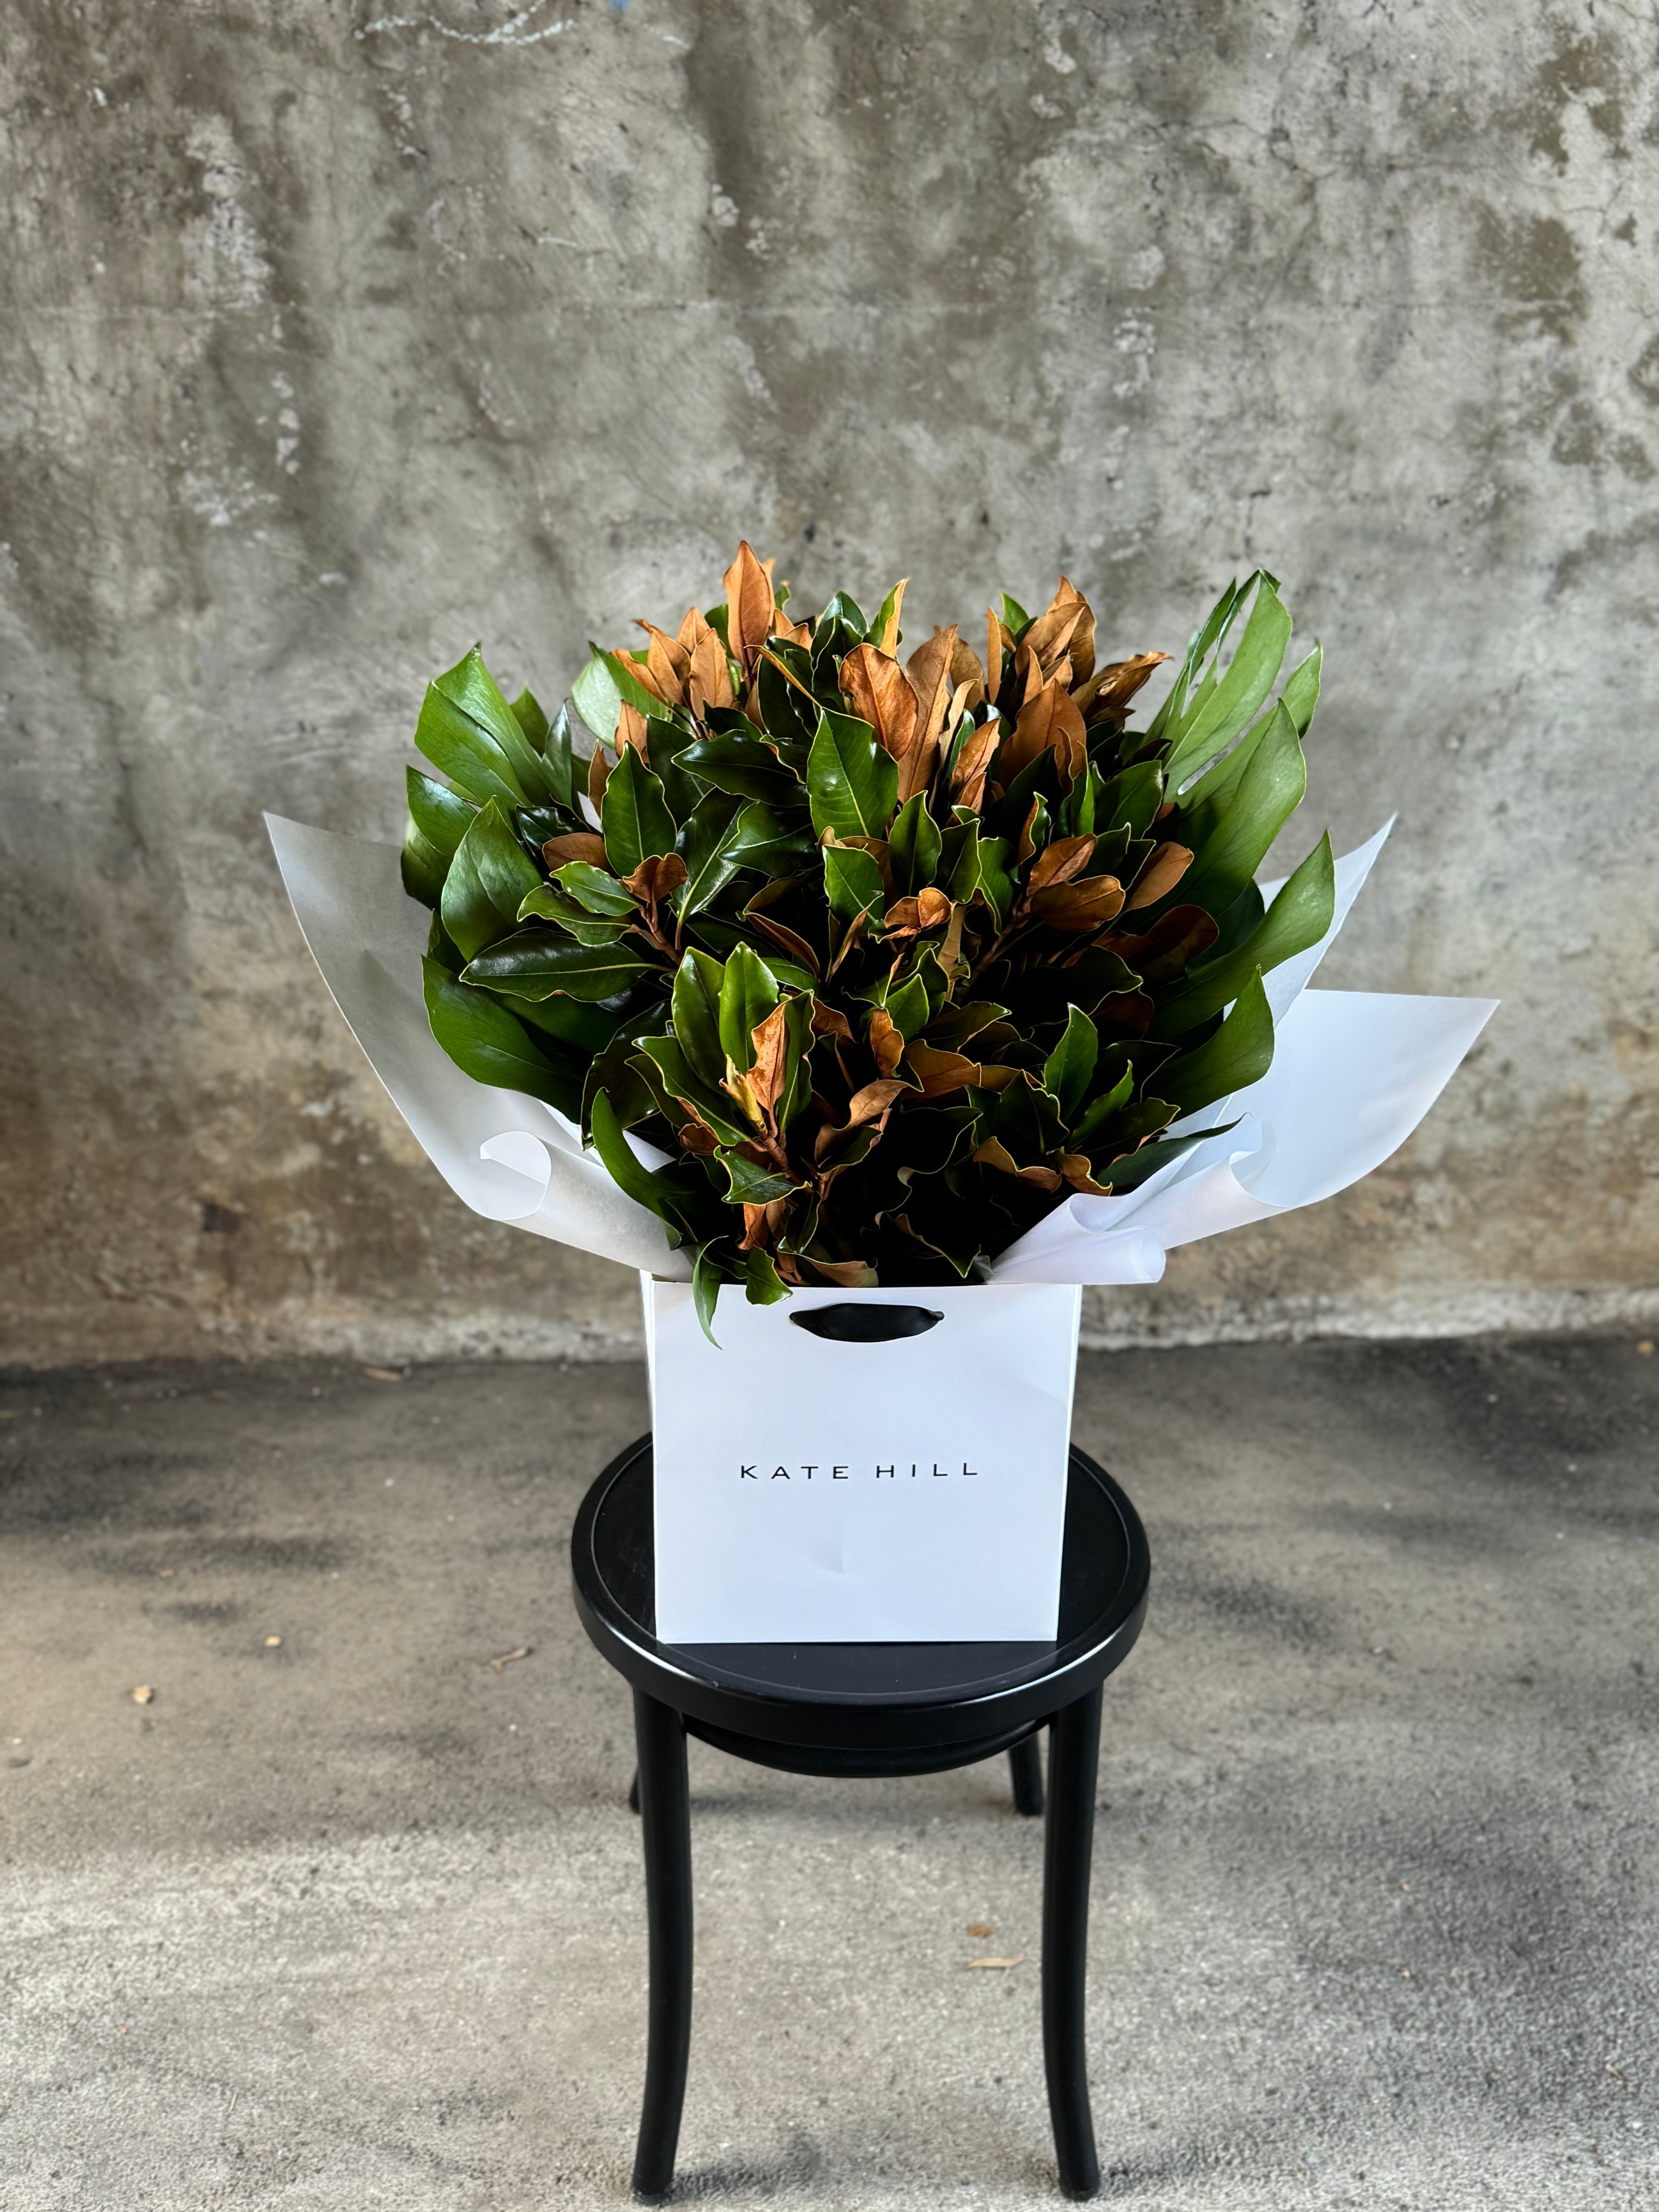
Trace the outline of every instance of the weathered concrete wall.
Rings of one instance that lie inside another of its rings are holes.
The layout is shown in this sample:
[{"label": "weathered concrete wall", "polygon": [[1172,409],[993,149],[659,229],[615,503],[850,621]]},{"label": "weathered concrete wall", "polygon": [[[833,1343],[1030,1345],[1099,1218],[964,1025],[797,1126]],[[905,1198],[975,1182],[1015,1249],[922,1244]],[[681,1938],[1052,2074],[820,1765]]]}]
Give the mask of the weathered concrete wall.
[{"label": "weathered concrete wall", "polygon": [[556,691],[587,636],[700,599],[745,531],[807,598],[914,574],[917,617],[974,613],[994,585],[1042,592],[1061,566],[1097,595],[1110,647],[1174,646],[1236,565],[1265,560],[1329,659],[1305,823],[1353,842],[1399,808],[1395,843],[1324,980],[1371,988],[1502,994],[1505,1007],[1419,1139],[1346,1200],[1177,1256],[1164,1286],[1097,1309],[1104,1334],[1426,1328],[1634,1316],[1659,1304],[1659,1100],[1653,959],[1659,208],[1655,27],[1643,9],[1540,4],[971,4],[971,0],[254,0],[11,2],[0,22],[6,239],[0,320],[6,897],[3,1221],[8,1348],[24,1358],[259,1347],[605,1349],[633,1326],[629,1278],[465,1215],[422,1164],[327,1002],[282,902],[258,810],[391,836],[421,682],[479,636],[502,672]]}]

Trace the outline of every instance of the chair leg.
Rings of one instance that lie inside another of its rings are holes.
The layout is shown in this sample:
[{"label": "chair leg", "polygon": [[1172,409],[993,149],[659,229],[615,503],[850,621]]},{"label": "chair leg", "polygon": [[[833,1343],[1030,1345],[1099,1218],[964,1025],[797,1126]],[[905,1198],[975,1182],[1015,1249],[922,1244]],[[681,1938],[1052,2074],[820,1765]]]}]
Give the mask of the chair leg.
[{"label": "chair leg", "polygon": [[1051,1722],[1042,1916],[1042,2006],[1045,2069],[1061,2191],[1069,2198],[1084,2200],[1097,2194],[1100,2177],[1088,2092],[1085,2022],[1090,1881],[1102,1699],[1100,1687],[1059,1712]]},{"label": "chair leg", "polygon": [[688,2065],[692,1993],[692,1897],[688,1775],[684,1725],[680,1713],[636,1690],[635,1695],[639,1791],[647,1887],[649,1973],[647,2059],[642,2112],[633,2175],[633,2193],[646,2203],[665,2199],[672,2187]]},{"label": "chair leg", "polygon": [[1041,1815],[1044,1809],[1044,1788],[1038,1736],[1032,1735],[1013,1747],[1008,1753],[1015,1809],[1019,1815],[1030,1817]]}]

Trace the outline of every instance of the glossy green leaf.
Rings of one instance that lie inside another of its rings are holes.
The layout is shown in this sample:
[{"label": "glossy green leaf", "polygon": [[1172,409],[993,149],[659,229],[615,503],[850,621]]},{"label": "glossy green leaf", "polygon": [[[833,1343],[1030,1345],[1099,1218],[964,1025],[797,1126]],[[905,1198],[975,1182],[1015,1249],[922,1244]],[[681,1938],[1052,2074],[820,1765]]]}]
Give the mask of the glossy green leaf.
[{"label": "glossy green leaf", "polygon": [[613,744],[620,715],[621,693],[603,653],[590,645],[590,658],[576,678],[572,688],[572,700],[584,724],[595,738],[608,744]]},{"label": "glossy green leaf", "polygon": [[540,804],[553,796],[551,780],[539,750],[527,736],[513,710],[489,674],[480,652],[476,647],[453,668],[436,678],[433,687],[448,704],[488,737],[510,765],[514,778],[529,804]]},{"label": "glossy green leaf", "polygon": [[896,798],[897,769],[868,724],[852,715],[823,711],[807,762],[807,786],[813,829],[820,838],[831,828],[842,839],[884,836]]},{"label": "glossy green leaf", "polygon": [[1162,769],[1156,759],[1135,764],[1105,781],[1096,799],[1095,826],[1097,833],[1124,828],[1133,839],[1145,836],[1155,820],[1164,800],[1165,786]]},{"label": "glossy green leaf", "polygon": [[607,858],[617,876],[630,875],[645,859],[673,852],[678,830],[664,797],[662,784],[631,746],[624,746],[606,784],[601,808],[601,823]]},{"label": "glossy green leaf", "polygon": [[672,1000],[674,1033],[693,1072],[708,1085],[717,1086],[726,1073],[726,1062],[720,1036],[720,1004],[725,970],[720,962],[694,948],[685,951],[673,980]]},{"label": "glossy green leaf", "polygon": [[1081,1116],[1073,1125],[1068,1141],[1072,1150],[1087,1153],[1091,1148],[1097,1135],[1131,1100],[1135,1079],[1133,1066],[1127,1067],[1115,1083],[1089,1104]]},{"label": "glossy green leaf", "polygon": [[641,1039],[641,1054],[655,1066],[671,1097],[694,1109],[724,1144],[736,1145],[751,1139],[755,1132],[742,1118],[728,1094],[701,1081],[690,1066],[678,1037],[653,1036]]},{"label": "glossy green leaf", "polygon": [[954,823],[943,832],[937,880],[954,904],[970,904],[981,884],[981,843],[976,822]]},{"label": "glossy green leaf", "polygon": [[532,796],[519,777],[511,758],[491,734],[447,697],[434,684],[428,685],[415,734],[416,747],[460,791],[479,805],[494,798],[510,813],[516,807],[532,803]]},{"label": "glossy green leaf", "polygon": [[443,887],[441,908],[446,931],[468,960],[516,928],[520,903],[541,884],[541,875],[520,843],[496,801],[491,799],[475,817],[454,852]]},{"label": "glossy green leaf", "polygon": [[693,1291],[694,1306],[700,1326],[710,1344],[719,1349],[713,1326],[722,1279],[707,1243],[698,1247],[695,1256],[693,1273]]},{"label": "glossy green leaf", "polygon": [[1288,878],[1256,928],[1231,952],[1188,969],[1182,983],[1159,1004],[1150,1032],[1156,1038],[1176,1038],[1223,1008],[1236,997],[1253,972],[1266,973],[1319,942],[1330,927],[1334,909],[1334,871],[1328,832]]},{"label": "glossy green leaf", "polygon": [[540,884],[522,901],[517,919],[520,925],[539,921],[554,923],[583,945],[614,945],[630,926],[625,918],[613,915],[598,915],[575,899],[556,882]]},{"label": "glossy green leaf", "polygon": [[1018,884],[1012,866],[1012,844],[1006,837],[981,838],[977,844],[978,889],[999,929],[1006,928],[1018,894]]},{"label": "glossy green leaf", "polygon": [[497,943],[470,963],[464,980],[514,997],[542,1000],[557,993],[595,1002],[613,996],[648,975],[664,975],[661,966],[632,949],[638,940],[626,940],[611,945],[584,946],[548,930],[531,927]]},{"label": "glossy green leaf", "polygon": [[594,1148],[612,1181],[629,1198],[673,1226],[673,1213],[659,1176],[641,1161],[629,1145],[621,1120],[607,1093],[602,1090],[594,1095],[590,1106],[590,1125]]},{"label": "glossy green leaf", "polygon": [[727,848],[727,856],[738,866],[773,876],[794,872],[812,857],[817,846],[803,815],[794,811],[781,814],[765,803],[758,801],[742,805]]},{"label": "glossy green leaf", "polygon": [[941,832],[928,811],[925,793],[917,793],[902,807],[893,821],[888,841],[896,893],[901,896],[912,895],[937,882],[942,852]]},{"label": "glossy green leaf", "polygon": [[1066,1025],[1060,1040],[1045,1062],[1042,1079],[1045,1090],[1055,1099],[1064,1120],[1069,1124],[1086,1095],[1098,1054],[1099,1039],[1094,1024],[1077,1006],[1069,1006]]},{"label": "glossy green leaf", "polygon": [[737,1151],[723,1151],[715,1156],[727,1179],[727,1194],[732,1204],[764,1205],[787,1196],[799,1187],[791,1176],[764,1168]]},{"label": "glossy green leaf", "polygon": [[449,865],[448,859],[431,845],[411,818],[408,823],[400,856],[400,877],[406,894],[434,910],[439,906]]},{"label": "glossy green leaf", "polygon": [[889,988],[884,1003],[886,1013],[906,1041],[919,1036],[929,1020],[933,1011],[925,984],[920,975],[912,975],[898,986]]},{"label": "glossy green leaf", "polygon": [[1322,648],[1317,644],[1293,672],[1285,684],[1282,699],[1297,730],[1298,736],[1305,739],[1316,710],[1320,691],[1322,661]]},{"label": "glossy green leaf", "polygon": [[1181,903],[1195,905],[1219,916],[1245,889],[1306,789],[1306,766],[1294,723],[1282,702],[1276,706],[1215,830],[1206,839],[1191,868],[1171,896]]},{"label": "glossy green leaf", "polygon": [[1156,1073],[1158,1095],[1175,1103],[1185,1115],[1247,1087],[1267,1073],[1273,1059],[1273,1031],[1272,1015],[1258,970],[1246,981],[1224,1021],[1209,1039],[1194,1049],[1166,1062]]},{"label": "glossy green leaf", "polygon": [[513,999],[511,1010],[522,1023],[573,1048],[580,1060],[605,1051],[630,1020],[629,1017],[601,1005],[556,994],[544,1000]]},{"label": "glossy green leaf", "polygon": [[639,913],[638,902],[613,875],[589,862],[575,861],[562,865],[554,872],[553,878],[570,897],[592,914],[634,919]]},{"label": "glossy green leaf", "polygon": [[545,762],[550,730],[547,716],[532,691],[526,686],[514,699],[507,702],[511,712],[526,739]]},{"label": "glossy green leaf", "polygon": [[757,1247],[747,1254],[745,1273],[747,1301],[750,1304],[766,1305],[787,1298],[791,1294],[790,1286],[782,1279],[769,1253]]},{"label": "glossy green leaf", "polygon": [[[1186,655],[1170,690],[1150,726],[1147,736],[1154,741],[1167,738],[1181,715],[1195,704],[1192,694],[1193,680],[1209,653],[1220,647],[1249,588],[1251,578],[1242,583],[1234,579],[1222,593],[1202,626],[1194,634]],[[1212,672],[1208,688],[1212,690],[1215,679]]]},{"label": "glossy green leaf", "polygon": [[550,1051],[538,1047],[522,1024],[489,995],[455,979],[439,961],[429,957],[422,960],[423,994],[433,1037],[458,1066],[477,1082],[519,1091],[544,1101],[574,1119],[580,1110],[581,1079],[579,1064],[562,1061],[556,1047]]},{"label": "glossy green leaf", "polygon": [[740,798],[783,806],[801,796],[799,779],[759,737],[725,729],[686,747],[678,755],[678,765],[711,787]]},{"label": "glossy green leaf", "polygon": [[477,808],[463,795],[409,766],[404,769],[409,817],[429,846],[447,863],[477,814]]},{"label": "glossy green leaf", "polygon": [[838,845],[822,848],[824,892],[831,911],[848,921],[862,911],[878,916],[885,909],[885,891],[878,866],[872,856],[860,848]]},{"label": "glossy green leaf", "polygon": [[670,903],[677,917],[686,918],[699,912],[716,897],[738,872],[739,862],[733,851],[742,802],[727,794],[709,791],[701,798],[679,835],[677,848],[687,868],[687,881],[672,894]]},{"label": "glossy green leaf", "polygon": [[1207,696],[1188,708],[1170,731],[1173,744],[1164,766],[1169,789],[1175,793],[1245,728],[1267,697],[1279,673],[1291,635],[1291,620],[1267,574],[1257,571],[1255,599],[1231,663]]},{"label": "glossy green leaf", "polygon": [[776,978],[768,963],[746,945],[738,944],[726,959],[719,1005],[719,1038],[726,1061],[738,1073],[745,1073],[755,1065],[752,1030],[768,1017],[778,1002],[780,993]]}]

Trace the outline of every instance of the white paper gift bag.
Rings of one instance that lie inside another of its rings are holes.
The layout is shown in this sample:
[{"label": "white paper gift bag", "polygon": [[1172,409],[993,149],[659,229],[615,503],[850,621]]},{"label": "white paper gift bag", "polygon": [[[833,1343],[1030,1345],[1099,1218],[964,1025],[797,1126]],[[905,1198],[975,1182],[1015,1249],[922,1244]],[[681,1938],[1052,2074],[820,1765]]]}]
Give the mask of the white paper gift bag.
[{"label": "white paper gift bag", "polygon": [[[1081,1291],[1073,1285],[974,1285],[849,1292],[826,1287],[757,1307],[729,1291],[719,1299],[713,1346],[700,1329],[689,1285],[642,1277],[653,1425],[656,1634],[667,1644],[1051,1641],[1055,1636]],[[849,1341],[801,1326],[828,1310],[904,1308],[921,1332],[883,1341]]]}]

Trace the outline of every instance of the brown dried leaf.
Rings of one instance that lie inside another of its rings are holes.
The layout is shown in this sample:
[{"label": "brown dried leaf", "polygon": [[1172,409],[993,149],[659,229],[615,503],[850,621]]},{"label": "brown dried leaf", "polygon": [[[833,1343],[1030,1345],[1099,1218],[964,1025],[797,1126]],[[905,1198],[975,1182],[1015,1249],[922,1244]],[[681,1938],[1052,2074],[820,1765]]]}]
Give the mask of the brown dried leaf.
[{"label": "brown dried leaf", "polygon": [[905,590],[909,580],[908,577],[896,584],[892,592],[893,606],[882,635],[872,641],[876,650],[884,655],[895,654],[899,635],[899,619]]},{"label": "brown dried leaf", "polygon": [[1042,686],[1022,707],[999,764],[999,774],[1005,785],[1047,749],[1054,749],[1061,778],[1070,783],[1082,769],[1086,757],[1086,741],[1082,714],[1058,680]]},{"label": "brown dried leaf", "polygon": [[1091,1017],[1103,1036],[1109,1030],[1117,1034],[1143,1035],[1150,1024],[1154,1004],[1146,992],[1137,990],[1110,994],[1101,1001]]},{"label": "brown dried leaf", "polygon": [[[1073,684],[1088,680],[1093,668],[1096,647],[1096,620],[1093,611],[1086,599],[1080,592],[1077,594],[1080,610],[1079,619],[1071,636],[1066,654],[1072,665]],[[1060,587],[1061,592],[1076,590],[1063,574]]]},{"label": "brown dried leaf", "polygon": [[982,807],[986,781],[1004,728],[994,713],[988,721],[977,728],[964,742],[954,768],[951,795],[952,805],[966,805],[977,811]]},{"label": "brown dried leaf", "polygon": [[888,935],[911,935],[942,926],[950,917],[951,905],[947,895],[936,887],[927,886],[915,896],[897,900],[884,915],[884,928]]},{"label": "brown dried leaf", "polygon": [[1109,1195],[1109,1189],[1093,1181],[1091,1162],[1086,1155],[1066,1153],[1060,1156],[1059,1164],[1060,1173],[1073,1189],[1085,1194]]},{"label": "brown dried leaf", "polygon": [[623,744],[632,747],[643,764],[649,766],[647,747],[647,722],[644,714],[626,700],[621,702],[615,740],[620,758],[620,749]]},{"label": "brown dried leaf", "polygon": [[700,1120],[694,1120],[683,1126],[678,1132],[678,1140],[682,1150],[698,1157],[711,1157],[719,1148],[719,1140],[713,1130]]},{"label": "brown dried leaf", "polygon": [[678,705],[684,703],[684,687],[690,670],[690,654],[687,647],[642,618],[637,624],[646,631],[648,638],[647,678],[652,687],[668,704]]},{"label": "brown dried leaf", "polygon": [[603,746],[596,743],[590,759],[587,783],[587,798],[597,813],[601,811],[604,794],[611,770]]},{"label": "brown dried leaf", "polygon": [[821,975],[822,963],[816,950],[804,937],[765,913],[756,910],[751,902],[745,917],[783,951],[806,968],[815,979]]},{"label": "brown dried leaf", "polygon": [[1034,864],[1026,888],[1030,894],[1068,881],[1079,874],[1093,854],[1097,840],[1091,836],[1055,840],[1048,846]]},{"label": "brown dried leaf", "polygon": [[968,1923],[965,1932],[972,1938],[984,1940],[997,1933],[995,1924],[979,1922]]},{"label": "brown dried leaf", "polygon": [[1125,660],[1105,665],[1074,695],[1075,703],[1092,718],[1108,716],[1121,721],[1130,702],[1157,666],[1171,657],[1164,653],[1139,654]]},{"label": "brown dried leaf", "polygon": [[1048,609],[1031,623],[1024,641],[1038,660],[1045,680],[1057,676],[1063,660],[1069,659],[1068,647],[1085,615],[1091,612],[1081,596],[1064,577]]},{"label": "brown dried leaf", "polygon": [[953,691],[966,684],[968,688],[967,705],[969,711],[977,708],[986,696],[986,672],[977,654],[965,640],[959,638],[952,650],[949,675]]},{"label": "brown dried leaf", "polygon": [[744,1204],[744,1235],[738,1249],[744,1250],[769,1247],[786,1224],[788,1209],[786,1200],[775,1200],[763,1205]]},{"label": "brown dried leaf", "polygon": [[909,658],[905,672],[917,702],[917,716],[910,744],[899,764],[898,801],[901,805],[926,787],[931,778],[951,697],[951,662],[958,635],[955,626],[935,629],[931,638]]},{"label": "brown dried leaf", "polygon": [[[690,646],[690,666],[686,686],[687,702],[696,715],[704,716],[709,708],[726,708],[736,704],[726,653],[717,632],[693,609],[685,620],[693,626]],[[681,625],[684,641],[686,625]]]},{"label": "brown dried leaf", "polygon": [[769,1115],[785,1082],[787,1070],[787,1000],[781,1000],[765,1019],[750,1031],[757,1060],[748,1076],[750,1090],[757,1105]]},{"label": "brown dried leaf", "polygon": [[1020,1167],[1000,1139],[992,1137],[977,1146],[970,1156],[974,1160],[1042,1189],[1052,1190],[1060,1188],[1061,1177],[1055,1170],[1042,1166]]},{"label": "brown dried leaf", "polygon": [[1171,890],[1185,873],[1194,858],[1192,851],[1171,842],[1158,845],[1134,879],[1125,902],[1124,911],[1135,911],[1153,903]]},{"label": "brown dried leaf", "polygon": [[866,1263],[860,1261],[830,1261],[818,1259],[807,1255],[805,1262],[829,1281],[839,1287],[851,1289],[876,1287],[878,1283],[876,1271]]},{"label": "brown dried leaf", "polygon": [[898,664],[865,641],[842,658],[838,678],[854,714],[871,725],[884,750],[896,760],[902,760],[915,738],[918,715],[917,696]]},{"label": "brown dried leaf", "polygon": [[572,861],[581,861],[603,868],[609,866],[603,838],[595,832],[578,832],[560,835],[546,841],[541,848],[543,859],[550,871]]},{"label": "brown dried leaf", "polygon": [[815,1035],[830,1036],[840,1041],[851,1042],[853,1034],[850,1024],[846,1016],[839,1008],[828,1005],[815,997],[812,1005],[811,1027]]},{"label": "brown dried leaf", "polygon": [[748,674],[771,631],[775,604],[769,565],[761,563],[747,540],[741,541],[736,559],[726,573],[728,638],[732,655]]},{"label": "brown dried leaf", "polygon": [[1048,926],[1066,933],[1091,933],[1107,925],[1123,907],[1123,893],[1120,882],[1112,876],[1084,878],[1037,892],[1030,902],[1034,915]]},{"label": "brown dried leaf", "polygon": [[917,1038],[904,1049],[904,1060],[921,1081],[924,1097],[939,1097],[981,1082],[981,1065],[963,1054],[941,1050]]},{"label": "brown dried leaf", "polygon": [[909,1086],[898,1079],[884,1078],[866,1085],[849,1101],[848,1118],[843,1127],[850,1129],[882,1116]]},{"label": "brown dried leaf", "polygon": [[884,1008],[878,1008],[872,1013],[867,1036],[868,1047],[882,1076],[890,1076],[899,1064],[905,1049],[903,1036]]},{"label": "brown dried leaf", "polygon": [[1031,856],[1035,850],[1034,831],[1041,800],[1034,797],[1021,830],[1017,852],[1017,861],[1022,863]]},{"label": "brown dried leaf", "polygon": [[969,707],[970,697],[975,688],[974,679],[965,679],[956,685],[948,705],[943,736],[945,747],[953,740],[963,718]]},{"label": "brown dried leaf", "polygon": [[648,904],[664,898],[687,879],[687,869],[682,858],[677,853],[646,857],[633,872],[619,880],[641,902]]}]

